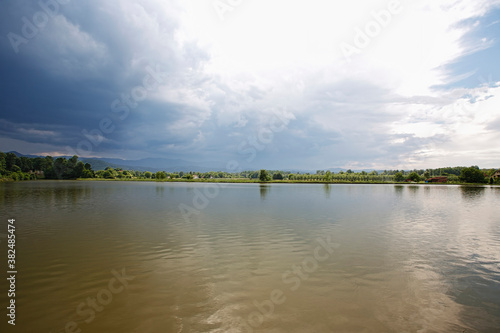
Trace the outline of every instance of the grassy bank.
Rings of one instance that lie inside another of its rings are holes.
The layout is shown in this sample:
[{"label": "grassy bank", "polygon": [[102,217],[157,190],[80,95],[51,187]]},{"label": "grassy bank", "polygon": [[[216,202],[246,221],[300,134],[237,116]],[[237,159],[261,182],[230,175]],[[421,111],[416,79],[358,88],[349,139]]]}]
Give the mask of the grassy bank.
[{"label": "grassy bank", "polygon": [[[245,183],[268,184],[329,184],[333,185],[338,184],[382,184],[405,185],[430,185],[434,186],[451,185],[474,186],[483,186],[491,184],[477,183],[462,183],[458,182],[442,183],[408,182],[378,182],[356,181],[332,181],[302,180],[274,180],[263,182],[257,179],[240,178],[214,179],[164,179],[160,180],[152,179],[114,179],[92,178],[78,178],[77,181],[117,181],[146,182],[169,183]],[[490,185],[497,187],[500,185]]]}]

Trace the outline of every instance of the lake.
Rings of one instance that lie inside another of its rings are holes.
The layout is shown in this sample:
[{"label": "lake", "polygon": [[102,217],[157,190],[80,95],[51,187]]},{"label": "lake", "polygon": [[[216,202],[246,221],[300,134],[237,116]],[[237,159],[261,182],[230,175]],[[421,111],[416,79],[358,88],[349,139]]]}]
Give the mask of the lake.
[{"label": "lake", "polygon": [[[34,181],[0,184],[0,199],[3,222],[0,237],[5,272],[7,257],[7,219],[16,218],[16,332],[327,332],[500,332],[500,188],[419,185],[230,184],[80,181]],[[5,315],[7,282],[2,278],[2,332],[13,331]]]}]

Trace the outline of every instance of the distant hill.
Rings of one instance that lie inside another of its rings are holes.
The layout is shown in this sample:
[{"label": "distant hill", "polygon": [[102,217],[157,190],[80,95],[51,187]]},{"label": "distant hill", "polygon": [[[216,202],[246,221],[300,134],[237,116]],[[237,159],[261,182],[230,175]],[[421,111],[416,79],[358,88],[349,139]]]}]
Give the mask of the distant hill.
[{"label": "distant hill", "polygon": [[10,151],[6,153],[13,153],[18,157],[26,157],[33,158],[40,157],[44,157],[46,156],[32,155],[28,155],[22,154],[16,151]]},{"label": "distant hill", "polygon": [[[220,171],[225,171],[225,166],[213,161],[202,164],[180,159],[156,158],[148,158],[133,160],[129,160],[114,158],[88,158],[82,157],[78,159],[85,163],[90,163],[93,170],[98,171],[110,167],[115,169],[132,170],[158,172],[156,171],[178,172],[182,171],[186,172],[193,171],[199,172]],[[315,174],[317,170],[282,169],[285,171],[290,171],[293,173],[306,173]],[[28,157],[33,158],[46,156],[30,155],[25,155],[15,151],[9,151],[19,157]],[[329,170],[335,173],[348,170],[345,168],[329,168],[324,170]],[[364,171],[369,172],[373,171],[373,169],[353,169],[352,172],[359,172]],[[61,157],[69,158],[72,156],[62,156]],[[380,173],[384,170],[375,170]]]},{"label": "distant hill", "polygon": [[100,158],[100,160],[112,164],[121,166],[125,169],[129,169],[145,171],[166,171],[170,172],[187,171],[196,171],[203,172],[223,170],[223,167],[218,167],[214,165],[210,166],[205,166],[189,161],[178,159],[156,158],[148,158],[136,160],[128,160],[112,158]]},{"label": "distant hill", "polygon": [[[108,167],[115,169],[132,170],[132,168],[130,168],[126,166],[110,163],[100,159],[96,158],[80,158],[78,159],[85,163],[89,163],[92,167],[92,169],[96,171],[105,169]],[[136,170],[143,171],[149,171],[147,170],[133,169]]]},{"label": "distant hill", "polygon": [[[125,170],[130,170],[128,167],[122,166],[104,161],[96,158],[79,158],[79,160],[85,163],[90,163],[92,167],[92,169],[96,171],[100,170],[104,170],[107,167],[117,168],[121,168]],[[13,153],[18,157],[27,157],[31,158],[42,157],[42,158],[47,156],[35,155],[30,155],[22,154],[16,151],[9,151],[9,153]],[[69,158],[72,156],[60,156],[65,158]],[[146,170],[139,170],[142,171],[148,171]],[[53,157],[56,158],[58,157]]]},{"label": "distant hill", "polygon": [[[155,172],[160,171],[176,172],[185,171],[183,172],[192,171],[204,172],[215,171],[223,171],[225,167],[215,166],[215,162],[213,166],[203,166],[189,161],[178,159],[156,158],[149,158],[134,160],[129,160],[113,158],[90,158],[82,157],[78,159],[85,163],[91,164],[93,170],[98,171],[110,167],[115,169],[149,171]],[[16,151],[9,151],[19,157],[29,157],[31,158],[42,157],[46,156],[34,155],[28,155],[22,154]],[[61,156],[60,157],[69,158],[72,156]]]},{"label": "distant hill", "polygon": [[[293,173],[300,173],[304,174],[305,173],[316,174],[317,170],[327,171],[331,171],[333,173],[338,173],[341,171],[345,172],[350,168],[327,168],[325,169],[306,170],[304,169],[284,169],[284,171],[289,171]],[[365,169],[351,169],[353,172],[358,173],[364,171],[368,173],[374,171],[378,171],[376,172],[381,173],[385,170]]]}]

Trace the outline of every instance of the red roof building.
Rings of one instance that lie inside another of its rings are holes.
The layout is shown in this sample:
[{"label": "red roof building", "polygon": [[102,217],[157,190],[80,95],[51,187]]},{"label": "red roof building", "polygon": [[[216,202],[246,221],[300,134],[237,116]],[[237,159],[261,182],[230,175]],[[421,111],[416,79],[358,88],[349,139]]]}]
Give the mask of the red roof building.
[{"label": "red roof building", "polygon": [[438,176],[436,177],[430,178],[425,181],[427,183],[446,183],[448,177],[444,176]]}]

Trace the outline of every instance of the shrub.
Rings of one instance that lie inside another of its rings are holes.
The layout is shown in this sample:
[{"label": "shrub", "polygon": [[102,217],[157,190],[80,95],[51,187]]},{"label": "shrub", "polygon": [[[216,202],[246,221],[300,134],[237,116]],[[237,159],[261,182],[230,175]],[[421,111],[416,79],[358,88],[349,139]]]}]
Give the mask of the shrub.
[{"label": "shrub", "polygon": [[459,177],[461,181],[468,183],[485,183],[486,181],[484,174],[481,170],[477,167],[472,166],[472,167],[462,169]]}]

